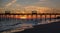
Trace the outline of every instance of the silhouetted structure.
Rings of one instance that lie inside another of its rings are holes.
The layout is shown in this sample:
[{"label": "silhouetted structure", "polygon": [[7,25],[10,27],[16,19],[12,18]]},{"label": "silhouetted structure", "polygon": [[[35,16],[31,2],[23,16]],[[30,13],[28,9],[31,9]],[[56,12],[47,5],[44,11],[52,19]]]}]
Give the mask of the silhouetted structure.
[{"label": "silhouetted structure", "polygon": [[5,14],[10,14],[10,11],[5,11]]},{"label": "silhouetted structure", "polygon": [[37,11],[33,10],[35,11],[32,11],[32,14],[37,14]]}]

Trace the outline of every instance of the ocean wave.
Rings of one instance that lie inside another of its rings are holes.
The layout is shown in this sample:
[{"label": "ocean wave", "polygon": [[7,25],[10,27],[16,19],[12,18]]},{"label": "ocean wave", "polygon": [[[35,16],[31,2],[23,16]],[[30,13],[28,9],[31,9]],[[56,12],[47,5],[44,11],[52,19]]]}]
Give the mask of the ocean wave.
[{"label": "ocean wave", "polygon": [[48,19],[44,20],[46,19],[30,19],[26,20],[22,19],[23,20],[19,19],[17,20],[13,19],[10,19],[12,20],[7,21],[9,20],[3,21],[1,21],[0,24],[0,31],[4,31],[1,33],[10,32],[10,33],[13,32],[24,31],[26,29],[33,28],[33,26],[42,24],[46,24],[55,22],[60,21],[60,19],[51,19],[53,20]]}]

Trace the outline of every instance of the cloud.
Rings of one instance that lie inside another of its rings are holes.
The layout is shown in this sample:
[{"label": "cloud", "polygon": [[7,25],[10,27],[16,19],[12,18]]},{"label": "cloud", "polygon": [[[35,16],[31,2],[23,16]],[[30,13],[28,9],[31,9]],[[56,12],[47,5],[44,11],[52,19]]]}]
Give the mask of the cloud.
[{"label": "cloud", "polygon": [[47,0],[39,0],[42,2],[49,1]]},{"label": "cloud", "polygon": [[[39,13],[46,13],[47,10],[50,10],[51,9],[47,7],[43,7],[35,6],[29,6],[25,7],[26,11],[29,12],[30,12],[34,10],[38,12]],[[51,11],[47,11],[49,12]]]},{"label": "cloud", "polygon": [[17,0],[13,0],[13,1],[7,4],[6,7],[8,7],[15,3]]},{"label": "cloud", "polygon": [[35,6],[46,7],[51,7],[52,9],[53,5],[52,2],[49,0],[40,0],[40,1],[33,4]]},{"label": "cloud", "polygon": [[37,3],[45,3],[49,1],[50,0],[39,0],[41,1]]}]

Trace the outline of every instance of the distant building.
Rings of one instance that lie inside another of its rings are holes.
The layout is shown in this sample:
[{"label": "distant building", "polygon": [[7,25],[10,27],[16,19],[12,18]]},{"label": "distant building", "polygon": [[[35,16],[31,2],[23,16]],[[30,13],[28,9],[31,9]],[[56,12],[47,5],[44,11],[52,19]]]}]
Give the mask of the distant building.
[{"label": "distant building", "polygon": [[5,14],[10,14],[10,11],[5,11]]},{"label": "distant building", "polygon": [[37,11],[33,10],[35,11],[32,11],[32,14],[37,14]]}]

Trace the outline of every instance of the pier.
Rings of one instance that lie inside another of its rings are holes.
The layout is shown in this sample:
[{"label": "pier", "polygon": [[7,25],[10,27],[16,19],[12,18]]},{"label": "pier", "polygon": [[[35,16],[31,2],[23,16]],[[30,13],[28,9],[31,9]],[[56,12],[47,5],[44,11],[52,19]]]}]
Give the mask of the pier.
[{"label": "pier", "polygon": [[60,15],[60,13],[24,13],[26,14],[22,13],[0,13],[0,16],[3,16],[1,17],[5,16],[9,17],[7,16],[11,17],[12,15],[13,18],[19,16],[17,17],[22,16],[26,16],[28,19],[29,17],[34,18],[34,17],[37,18],[39,17],[42,18],[42,16],[46,19],[48,15],[50,19],[51,19],[53,15],[56,19],[57,15]]}]

